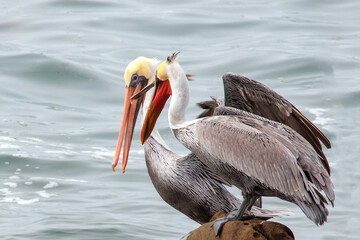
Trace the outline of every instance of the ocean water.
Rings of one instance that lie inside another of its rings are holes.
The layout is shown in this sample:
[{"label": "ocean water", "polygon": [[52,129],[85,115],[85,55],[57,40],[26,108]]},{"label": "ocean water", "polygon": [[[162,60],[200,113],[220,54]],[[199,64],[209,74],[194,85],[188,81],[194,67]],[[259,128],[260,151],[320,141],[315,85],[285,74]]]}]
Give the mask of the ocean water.
[{"label": "ocean water", "polygon": [[[212,96],[223,96],[221,75],[227,72],[235,72],[262,82],[288,99],[324,131],[332,143],[333,148],[325,151],[332,169],[332,177],[336,190],[335,208],[330,208],[329,222],[318,228],[294,205],[273,198],[265,199],[264,208],[286,207],[295,212],[293,216],[274,220],[285,224],[292,229],[297,239],[358,239],[359,233],[360,164],[358,159],[360,142],[360,23],[360,2],[354,0],[336,1],[234,1],[170,1],[160,0],[114,1],[53,0],[13,1],[0,0],[0,239],[177,239],[200,226],[163,202],[152,185],[147,173],[142,146],[139,141],[140,125],[136,129],[126,174],[111,172],[111,164],[121,120],[124,95],[123,73],[127,64],[138,56],[156,57],[162,60],[174,51],[182,51],[178,58],[186,72],[193,74],[194,81],[190,82],[191,96],[187,119],[194,119],[201,111],[195,104]],[[158,127],[162,136],[176,152],[184,154],[188,152],[176,141],[169,130],[165,112],[158,121]],[[241,196],[237,189],[231,190]]]}]

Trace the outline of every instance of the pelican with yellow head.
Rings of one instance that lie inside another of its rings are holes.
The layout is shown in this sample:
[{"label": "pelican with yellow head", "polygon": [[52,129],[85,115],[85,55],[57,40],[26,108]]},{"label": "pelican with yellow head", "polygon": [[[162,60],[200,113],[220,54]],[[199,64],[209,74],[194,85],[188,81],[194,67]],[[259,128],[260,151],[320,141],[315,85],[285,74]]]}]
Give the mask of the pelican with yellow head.
[{"label": "pelican with yellow head", "polygon": [[[122,163],[121,171],[124,172],[128,161],[129,153],[130,148],[135,125],[139,110],[141,104],[143,100],[143,96],[137,99],[131,100],[131,96],[132,96],[138,93],[150,82],[154,82],[155,71],[158,61],[154,59],[150,59],[145,57],[139,57],[129,63],[125,71],[124,77],[125,81],[125,94],[124,103],[123,118],[118,138],[117,145],[115,153],[113,160],[112,166],[113,172],[118,163],[121,151],[122,146],[124,148],[123,152]],[[123,141],[125,138],[124,145],[123,145]]]},{"label": "pelican with yellow head", "polygon": [[[241,203],[239,199],[230,193],[223,185],[223,181],[197,158],[194,154],[189,154],[185,156],[181,156],[175,153],[169,148],[156,129],[154,123],[150,132],[144,145],[146,164],[151,181],[161,197],[170,205],[195,221],[202,224],[209,221],[214,214],[221,210],[229,212]],[[156,93],[169,97],[171,93],[171,88],[167,81],[162,81],[168,78],[166,74],[166,69],[167,63],[160,64],[157,69],[157,79],[156,76],[156,68],[159,62],[156,60],[143,57],[139,57],[130,63],[126,69],[125,74],[125,93],[123,117],[112,167],[115,168],[119,160],[121,149],[123,146],[122,169],[124,173],[129,156],[129,152],[137,116],[139,109],[142,103],[142,114],[143,118],[148,111],[159,111],[159,109],[149,109],[150,102],[154,101],[161,105],[165,104],[166,99],[158,99],[154,96],[155,90],[152,86],[156,85]],[[251,213],[262,218],[267,218],[284,215],[289,212],[282,210],[267,210],[254,207]],[[157,117],[156,115],[151,115],[150,118]]]}]

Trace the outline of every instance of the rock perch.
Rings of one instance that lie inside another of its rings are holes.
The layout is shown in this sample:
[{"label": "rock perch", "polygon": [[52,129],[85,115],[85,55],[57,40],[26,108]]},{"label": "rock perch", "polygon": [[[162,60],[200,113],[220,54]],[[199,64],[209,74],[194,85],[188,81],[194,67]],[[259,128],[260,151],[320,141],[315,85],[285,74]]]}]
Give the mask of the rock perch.
[{"label": "rock perch", "polygon": [[238,220],[234,221],[227,222],[223,227],[222,231],[219,237],[215,237],[214,229],[211,226],[213,221],[224,216],[226,212],[220,211],[214,215],[210,222],[204,224],[190,233],[188,240],[246,240],[291,240],[295,239],[294,235],[290,229],[286,226],[282,224],[275,222],[269,221],[265,221],[257,218],[243,221]]}]

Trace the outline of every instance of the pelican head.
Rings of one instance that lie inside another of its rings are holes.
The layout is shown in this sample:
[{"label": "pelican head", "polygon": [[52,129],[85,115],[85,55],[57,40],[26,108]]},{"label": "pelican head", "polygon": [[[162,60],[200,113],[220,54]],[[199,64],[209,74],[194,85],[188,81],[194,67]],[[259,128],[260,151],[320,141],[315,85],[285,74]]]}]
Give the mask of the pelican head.
[{"label": "pelican head", "polygon": [[[171,87],[168,74],[168,69],[169,65],[177,61],[177,55],[180,53],[178,52],[171,55],[163,62],[157,67],[156,71],[156,75],[155,92],[152,100],[149,107],[143,123],[141,134],[141,143],[144,144],[144,143],[150,135],[160,114],[164,107],[166,102],[172,93]],[[192,75],[185,75],[188,79]]]},{"label": "pelican head", "polygon": [[122,166],[121,171],[124,172],[127,164],[134,128],[141,103],[143,102],[143,95],[136,99],[131,100],[132,96],[140,92],[150,82],[154,82],[155,71],[158,61],[154,59],[150,59],[145,57],[139,57],[134,60],[130,62],[125,71],[124,77],[126,89],[125,92],[124,105],[123,116],[116,148],[115,154],[113,159],[112,168],[114,172],[116,166],[117,166],[124,138],[125,138],[123,151]]}]

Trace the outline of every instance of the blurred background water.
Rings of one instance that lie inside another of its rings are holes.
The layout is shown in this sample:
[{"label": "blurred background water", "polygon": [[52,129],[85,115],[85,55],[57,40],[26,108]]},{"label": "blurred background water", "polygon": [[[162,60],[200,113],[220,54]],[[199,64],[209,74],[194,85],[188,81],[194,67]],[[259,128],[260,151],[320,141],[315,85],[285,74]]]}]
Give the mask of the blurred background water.
[{"label": "blurred background water", "polygon": [[[360,112],[360,2],[355,0],[335,1],[312,1],[306,0],[284,1],[174,1],[157,0],[115,1],[52,0],[14,1],[0,0],[0,239],[177,239],[199,225],[163,202],[153,187],[147,174],[142,147],[139,141],[139,125],[136,130],[126,174],[111,172],[111,163],[121,119],[124,94],[123,74],[127,64],[139,55],[164,59],[174,51],[181,51],[179,59],[185,71],[194,75],[195,81],[190,82],[191,94],[188,119],[194,118],[201,112],[195,103],[207,99],[210,95],[223,96],[221,75],[229,71],[241,74],[262,82],[288,99],[321,128],[333,143],[333,149],[325,150],[332,168],[332,176],[336,189],[335,208],[331,208],[328,223],[318,228],[294,205],[274,199],[266,199],[264,204],[266,208],[287,207],[294,212],[293,216],[275,220],[285,224],[291,228],[298,239],[358,239],[360,211],[358,207],[360,171],[358,158],[360,138],[359,116]],[[187,150],[180,146],[169,131],[165,113],[158,120],[159,131],[176,152],[185,154]],[[240,196],[239,190],[233,190]]]}]

